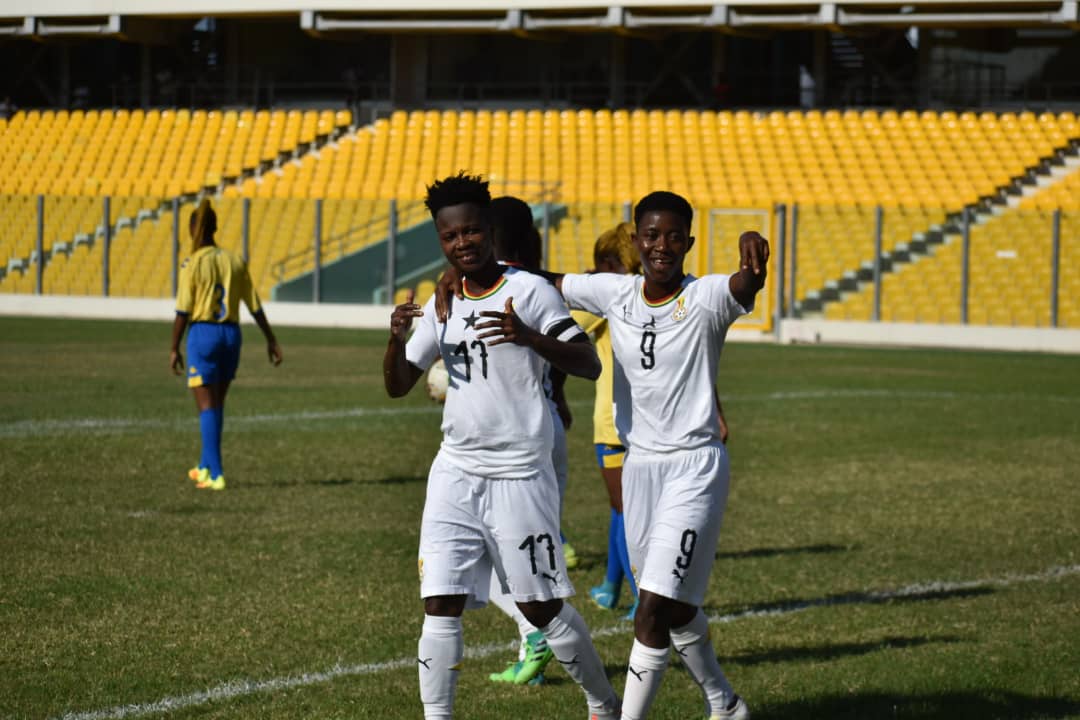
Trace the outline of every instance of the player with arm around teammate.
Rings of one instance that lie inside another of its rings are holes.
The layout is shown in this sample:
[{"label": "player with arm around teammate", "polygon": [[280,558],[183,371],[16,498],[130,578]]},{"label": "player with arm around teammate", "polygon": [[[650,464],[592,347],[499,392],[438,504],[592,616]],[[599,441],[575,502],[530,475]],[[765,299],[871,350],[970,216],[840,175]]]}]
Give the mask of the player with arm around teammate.
[{"label": "player with arm around teammate", "polygon": [[[464,299],[456,303],[443,323],[437,322],[431,300],[422,308],[410,302],[397,306],[391,317],[391,335],[384,358],[384,383],[391,397],[404,396],[440,354],[451,377],[442,422],[444,440],[430,470],[421,528],[419,563],[425,618],[418,648],[420,691],[426,720],[450,718],[463,649],[461,615],[465,608],[485,603],[493,569],[526,618],[543,633],[555,657],[584,690],[591,719],[615,720],[619,704],[581,616],[563,599],[573,594],[559,540],[558,493],[551,461],[552,421],[541,386],[544,361],[572,374],[595,379],[601,368],[590,343],[567,342],[581,333],[556,292],[542,279],[495,262],[487,182],[460,174],[430,185],[426,198],[445,257],[464,279]],[[417,328],[410,339],[406,336],[415,319]]]},{"label": "player with arm around teammate", "polygon": [[635,206],[635,244],[642,261],[644,276],[602,274],[561,276],[555,279],[570,306],[604,316],[608,321],[615,363],[615,424],[629,450],[622,472],[625,524],[631,565],[637,569],[639,603],[623,701],[623,720],[639,720],[649,713],[673,647],[703,692],[710,719],[745,720],[750,712],[722,673],[709,637],[707,620],[701,608],[714,558],[728,493],[729,465],[720,430],[714,383],[726,331],[738,316],[750,312],[765,279],[769,250],[767,241],[755,232],[740,236],[741,270],[731,275],[709,275],[699,278],[686,274],[682,265],[695,240],[690,234],[693,210],[685,199],[668,191],[648,194]]},{"label": "player with arm around teammate", "polygon": [[[223,427],[225,398],[238,366],[240,353],[239,305],[242,299],[266,338],[268,358],[275,367],[282,362],[282,353],[253,285],[245,262],[234,254],[216,245],[213,238],[217,228],[216,215],[207,199],[203,199],[188,221],[192,241],[192,253],[183,263],[179,272],[175,319],[173,324],[169,366],[176,375],[186,375],[199,411],[202,449],[199,464],[188,473],[199,489],[224,490],[225,484],[221,456],[221,439]],[[179,345],[190,322],[187,343],[188,361],[186,365]]]}]

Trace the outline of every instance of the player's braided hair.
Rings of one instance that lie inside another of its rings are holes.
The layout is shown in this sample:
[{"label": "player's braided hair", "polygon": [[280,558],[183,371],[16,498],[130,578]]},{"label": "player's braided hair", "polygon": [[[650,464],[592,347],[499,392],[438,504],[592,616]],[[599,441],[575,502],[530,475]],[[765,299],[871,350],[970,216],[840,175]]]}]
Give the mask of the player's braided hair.
[{"label": "player's braided hair", "polygon": [[680,195],[667,191],[656,191],[647,195],[639,201],[634,210],[634,223],[640,225],[641,218],[646,214],[652,212],[671,212],[681,217],[685,220],[688,231],[692,224],[693,211],[689,202]]},{"label": "player's braided hair", "polygon": [[503,196],[491,200],[492,221],[495,227],[494,244],[497,258],[504,261],[517,262],[527,268],[540,269],[542,257],[542,239],[534,224],[532,210],[528,204],[518,198],[511,196]]},{"label": "player's braided hair", "polygon": [[190,215],[189,221],[192,237],[192,253],[205,244],[212,244],[214,234],[217,229],[217,217],[208,198],[203,198],[196,209]]},{"label": "player's braided hair", "polygon": [[594,267],[600,267],[603,257],[615,257],[631,274],[638,274],[641,269],[640,255],[634,247],[632,236],[635,226],[629,222],[623,222],[601,234],[594,245]]},{"label": "player's braided hair", "polygon": [[490,207],[491,199],[487,181],[478,176],[470,176],[459,170],[458,174],[433,182],[426,190],[425,204],[434,219],[439,211],[444,208],[467,203],[475,205],[486,210]]}]

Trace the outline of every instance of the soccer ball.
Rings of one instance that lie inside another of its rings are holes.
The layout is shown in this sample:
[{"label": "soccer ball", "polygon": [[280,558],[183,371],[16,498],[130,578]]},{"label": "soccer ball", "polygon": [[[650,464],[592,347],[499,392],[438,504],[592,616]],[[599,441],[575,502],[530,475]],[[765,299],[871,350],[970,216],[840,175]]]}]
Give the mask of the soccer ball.
[{"label": "soccer ball", "polygon": [[438,359],[430,368],[427,375],[426,385],[428,394],[431,399],[439,403],[444,403],[446,399],[449,383],[449,374],[442,359]]}]

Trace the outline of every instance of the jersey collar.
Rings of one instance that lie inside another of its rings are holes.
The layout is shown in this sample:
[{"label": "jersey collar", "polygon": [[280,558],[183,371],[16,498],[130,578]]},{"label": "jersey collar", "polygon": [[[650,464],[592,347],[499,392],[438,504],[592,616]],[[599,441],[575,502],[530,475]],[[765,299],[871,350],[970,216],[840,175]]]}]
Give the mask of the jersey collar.
[{"label": "jersey collar", "polygon": [[667,305],[679,297],[688,284],[693,278],[691,274],[686,274],[678,289],[671,294],[665,297],[655,301],[649,300],[645,294],[645,284],[643,279],[640,288],[641,297],[648,308],[658,308]]},{"label": "jersey collar", "polygon": [[496,285],[484,293],[477,295],[470,293],[465,282],[462,283],[462,290],[465,298],[471,300],[481,300],[489,297],[495,294],[504,287],[508,280],[505,274],[500,277],[500,278]]}]

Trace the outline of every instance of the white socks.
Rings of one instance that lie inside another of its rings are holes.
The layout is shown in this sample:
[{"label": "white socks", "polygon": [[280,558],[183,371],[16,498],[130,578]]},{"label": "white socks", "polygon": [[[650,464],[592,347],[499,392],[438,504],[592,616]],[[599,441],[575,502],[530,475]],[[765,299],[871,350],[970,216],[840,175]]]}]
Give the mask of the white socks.
[{"label": "white socks", "polygon": [[708,620],[699,608],[692,622],[680,628],[672,628],[670,634],[674,651],[679,655],[683,664],[691,676],[702,689],[705,696],[707,716],[725,710],[734,699],[734,691],[724,674],[719,664],[709,636]]},{"label": "white socks", "polygon": [[418,645],[418,666],[421,700],[424,706],[424,720],[449,720],[451,717],[457,681],[464,649],[461,617],[425,616],[422,633]]},{"label": "white socks", "polygon": [[518,660],[524,660],[526,653],[526,637],[537,630],[523,615],[511,596],[503,593],[502,586],[496,573],[492,571],[489,595],[489,600],[513,620],[517,624],[520,640]]},{"label": "white socks", "polygon": [[640,720],[646,716],[659,688],[668,663],[670,648],[657,649],[646,646],[635,638],[630,655],[622,705],[622,720]]},{"label": "white socks", "polygon": [[555,657],[567,672],[584,690],[589,707],[593,710],[609,709],[618,703],[616,694],[606,675],[604,666],[593,644],[587,627],[578,612],[568,603],[564,602],[559,614],[546,626],[540,629]]}]

